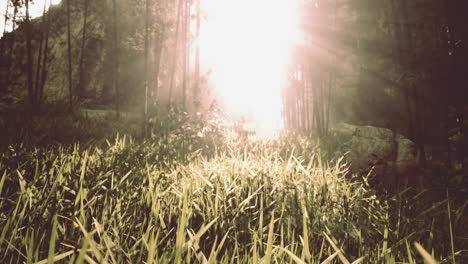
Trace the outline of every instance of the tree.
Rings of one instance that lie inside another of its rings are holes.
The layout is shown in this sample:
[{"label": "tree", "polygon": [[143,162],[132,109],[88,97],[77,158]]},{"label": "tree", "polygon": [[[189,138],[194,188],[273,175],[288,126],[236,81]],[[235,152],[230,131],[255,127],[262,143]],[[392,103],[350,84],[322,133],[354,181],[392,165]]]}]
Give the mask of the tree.
[{"label": "tree", "polygon": [[158,81],[160,73],[161,63],[161,59],[164,45],[165,31],[165,26],[162,20],[159,15],[158,18],[159,23],[157,23],[158,27],[156,32],[154,50],[154,64],[153,81],[154,85],[153,89],[153,93],[155,100],[156,101],[158,97]]},{"label": "tree", "polygon": [[196,111],[198,111],[200,107],[200,29],[201,19],[200,15],[201,7],[201,0],[197,0],[196,13],[196,33],[195,39],[196,37],[195,58],[195,71],[193,93],[193,99],[195,110]]},{"label": "tree", "polygon": [[332,90],[336,83],[336,74],[337,70],[334,67],[334,62],[336,55],[322,48],[323,45],[330,49],[337,46],[335,38],[337,5],[335,1],[311,1],[303,4],[302,9],[303,13],[302,16],[304,32],[308,39],[319,38],[322,43],[317,43],[312,41],[304,43],[296,52],[294,59],[293,65],[290,70],[289,85],[284,94],[285,124],[286,128],[297,129],[315,130],[319,136],[327,134],[330,123],[331,108]]},{"label": "tree", "polygon": [[189,35],[188,37],[190,26],[190,2],[186,0],[184,0],[183,15],[183,37],[182,41],[183,49],[183,65],[182,82],[183,80],[182,87],[182,97],[183,107],[186,108],[187,85],[187,77],[189,61]]},{"label": "tree", "polygon": [[[5,35],[7,27],[8,19],[9,15],[9,11],[10,1],[8,0],[6,2],[6,9],[4,17],[4,24],[3,35]],[[0,42],[0,50],[3,50],[3,47],[4,43],[2,42]]]},{"label": "tree", "polygon": [[46,13],[47,1],[45,1],[44,4],[41,25],[41,32],[39,42],[39,49],[37,53],[36,73],[34,91],[33,95],[35,104],[40,104],[43,97],[44,86],[46,81],[47,63],[48,53],[49,31],[49,15]]},{"label": "tree", "polygon": [[[16,34],[12,34],[11,40],[10,43],[9,54],[7,55],[8,61],[7,66],[6,64],[7,70],[5,80],[5,88],[9,86],[10,84],[10,77],[12,69],[11,70],[13,63],[12,64],[13,58],[13,56],[15,49]],[[16,27],[18,8],[20,4],[19,0],[16,0],[12,2],[14,9],[12,24],[12,31],[14,31]]]},{"label": "tree", "polygon": [[113,79],[113,85],[115,93],[115,103],[116,115],[116,119],[120,119],[120,99],[119,76],[119,62],[120,64],[119,55],[118,35],[117,14],[117,4],[116,0],[113,0],[113,50],[114,54],[113,75],[112,73]]},{"label": "tree", "polygon": [[161,60],[163,53],[164,45],[164,41],[166,37],[166,24],[164,20],[164,15],[162,9],[162,0],[158,0],[160,1],[156,1],[156,10],[155,14],[156,16],[155,21],[156,29],[155,34],[154,49],[153,53],[154,57],[153,61],[154,65],[153,74],[153,83],[154,87],[152,87],[153,101],[156,102],[158,98],[159,86],[158,88],[159,79],[161,68]]},{"label": "tree", "polygon": [[171,77],[169,89],[169,102],[172,103],[172,95],[174,87],[174,80],[176,72],[176,64],[178,56],[179,32],[180,22],[181,18],[182,0],[178,0],[177,13],[176,27],[175,36],[174,53],[172,58],[171,73]]},{"label": "tree", "polygon": [[[5,79],[0,82],[0,91],[4,88],[6,89],[8,85],[9,81],[9,74],[11,58],[11,49],[14,42],[14,36],[12,36],[12,38],[10,48],[10,56],[6,55],[8,54],[3,55],[7,58],[7,62],[4,65],[6,69]],[[6,7],[5,18],[4,23],[3,36],[5,36],[7,28],[7,25],[9,17],[9,13],[10,1],[8,0],[6,2]],[[0,41],[0,51],[4,51],[4,45],[8,44],[6,40],[4,41]],[[15,9],[13,19],[13,29],[15,25],[16,15],[16,11],[17,9],[15,5]]]},{"label": "tree", "polygon": [[[468,147],[468,140],[466,134],[468,123],[465,116],[468,115],[468,109],[466,106],[466,99],[468,95],[467,87],[468,81],[465,70],[468,66],[468,49],[466,43],[468,39],[468,27],[465,22],[466,16],[462,10],[468,8],[466,1],[448,0],[443,2],[445,29],[445,35],[447,66],[448,71],[447,76],[448,77],[446,90],[450,96],[449,101],[448,119],[452,122],[447,127],[447,137],[452,138],[457,138],[455,143],[458,154],[458,159],[465,173],[468,167],[468,162],[466,150]],[[447,147],[450,153],[450,140]],[[451,168],[450,161],[448,159],[448,167]]]},{"label": "tree", "polygon": [[67,10],[67,44],[68,64],[68,82],[69,96],[69,100],[70,110],[73,111],[73,98],[72,67],[72,56],[71,35],[71,0],[66,0]]},{"label": "tree", "polygon": [[49,49],[49,41],[50,21],[50,14],[45,14],[43,17],[45,25],[45,43],[43,59],[42,66],[41,78],[40,79],[38,91],[38,101],[41,103],[44,97],[44,91],[45,83],[47,79],[47,70],[48,62],[47,64],[48,59]]},{"label": "tree", "polygon": [[27,83],[29,103],[32,107],[35,103],[35,101],[33,87],[33,65],[32,42],[32,24],[30,20],[29,8],[29,4],[30,0],[26,0],[25,3],[26,12],[25,23],[25,36],[26,40],[27,58],[26,73],[27,71]]},{"label": "tree", "polygon": [[[88,11],[89,7],[89,0],[84,0],[83,7],[83,31],[82,36],[81,47],[80,56],[78,73],[79,75],[79,79],[77,89],[78,97],[81,101],[83,99],[86,93],[86,87],[84,87],[84,67],[85,49],[87,34],[86,36],[87,30]],[[115,6],[115,2],[114,0],[114,4]]]},{"label": "tree", "polygon": [[146,0],[145,24],[144,41],[144,91],[143,98],[144,102],[142,112],[142,131],[145,138],[147,134],[147,129],[148,107],[148,92],[149,86],[148,88],[149,78],[148,68],[149,60],[148,58],[149,54],[149,31],[151,10],[150,9],[151,4],[151,0]]}]

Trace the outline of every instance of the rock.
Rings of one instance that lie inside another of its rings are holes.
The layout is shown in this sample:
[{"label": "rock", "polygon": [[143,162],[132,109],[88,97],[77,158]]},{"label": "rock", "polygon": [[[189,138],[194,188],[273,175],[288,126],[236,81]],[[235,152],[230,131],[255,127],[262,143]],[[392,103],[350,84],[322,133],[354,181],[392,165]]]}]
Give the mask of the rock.
[{"label": "rock", "polygon": [[335,155],[345,155],[345,159],[350,165],[351,172],[366,173],[373,167],[372,173],[377,176],[376,179],[388,187],[395,187],[407,183],[419,182],[419,179],[410,179],[415,177],[418,178],[418,152],[415,143],[403,136],[394,132],[389,129],[370,126],[358,126],[344,123],[340,123],[335,128],[330,131],[330,136],[336,140],[336,145],[338,149]]}]

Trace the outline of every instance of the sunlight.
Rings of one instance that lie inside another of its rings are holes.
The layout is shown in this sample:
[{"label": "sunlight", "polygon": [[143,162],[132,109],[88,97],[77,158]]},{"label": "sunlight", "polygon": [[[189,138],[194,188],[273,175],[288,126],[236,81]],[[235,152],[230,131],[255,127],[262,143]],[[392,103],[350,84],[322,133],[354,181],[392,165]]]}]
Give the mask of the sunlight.
[{"label": "sunlight", "polygon": [[46,9],[49,9],[50,6],[56,5],[60,4],[61,0],[36,0],[30,4],[30,10],[31,18],[34,18],[42,16],[44,9],[44,4],[46,5]]},{"label": "sunlight", "polygon": [[[50,6],[57,5],[61,3],[61,0],[36,0],[30,3],[30,13],[31,19],[33,19],[42,16],[44,9],[44,4],[46,4],[46,9],[49,9]],[[0,7],[0,13],[1,17],[0,22],[0,38],[3,34],[3,30],[5,29],[5,31],[10,32],[12,29],[12,24],[11,18],[7,23],[5,27],[5,23],[4,16],[6,12],[6,5],[5,5],[2,0]],[[8,12],[9,16],[13,18],[13,11],[12,7],[9,7]],[[25,10],[24,6],[20,8],[20,12],[21,14],[25,14]]]},{"label": "sunlight", "polygon": [[273,131],[277,131],[283,127],[281,93],[286,81],[290,56],[299,34],[297,1],[285,0],[204,0],[202,10],[206,17],[202,22],[200,44],[203,64],[211,69],[210,81],[214,87],[214,90],[226,112],[232,117],[236,118],[243,117],[247,120],[247,126],[257,132],[257,135],[271,135]]}]

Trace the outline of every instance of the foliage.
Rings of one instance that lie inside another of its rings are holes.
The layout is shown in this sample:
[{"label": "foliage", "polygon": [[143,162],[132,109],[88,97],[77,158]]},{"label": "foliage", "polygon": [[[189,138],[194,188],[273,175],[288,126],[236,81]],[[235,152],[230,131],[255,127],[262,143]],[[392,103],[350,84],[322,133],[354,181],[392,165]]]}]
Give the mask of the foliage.
[{"label": "foliage", "polygon": [[115,120],[115,112],[111,111],[81,111],[75,110],[74,114],[70,114],[69,106],[59,103],[55,104],[51,104],[43,105],[33,110],[20,104],[4,108],[0,114],[0,144],[7,146],[8,144],[21,142],[27,145],[46,145],[62,143],[67,144],[75,142],[92,143],[101,142],[108,137],[113,137],[118,133],[135,134],[138,127],[135,119],[126,115],[120,120]]},{"label": "foliage", "polygon": [[110,263],[130,262],[134,263],[151,262],[171,263],[214,262],[229,263],[233,261],[243,263],[276,262],[315,263],[340,260],[344,263],[355,260],[367,263],[391,262],[396,260],[414,263],[419,259],[417,252],[424,249],[412,247],[412,241],[424,241],[423,246],[431,252],[427,258],[449,259],[447,244],[442,242],[455,236],[457,255],[465,254],[461,240],[456,237],[463,223],[465,204],[452,203],[453,232],[441,234],[443,228],[427,230],[426,219],[432,219],[433,225],[445,220],[447,200],[429,207],[416,196],[409,200],[405,193],[388,200],[378,196],[368,185],[366,180],[348,174],[346,165],[339,160],[329,163],[321,159],[319,152],[307,138],[296,135],[269,142],[238,140],[227,142],[216,151],[203,145],[210,141],[222,146],[213,134],[201,136],[187,127],[189,123],[184,115],[174,113],[169,119],[158,118],[155,127],[175,122],[170,130],[143,141],[137,141],[127,136],[119,136],[105,146],[57,145],[34,147],[23,144],[10,145],[0,156],[0,247],[2,262],[32,262],[44,260]]},{"label": "foliage", "polygon": [[[72,113],[67,103],[44,104],[32,110],[24,105],[20,101],[14,104],[6,105],[0,104],[0,144],[5,145],[20,142],[27,145],[45,145],[81,143],[102,145],[109,138],[114,138],[117,134],[134,136],[134,138],[141,139],[141,121],[138,113],[129,111],[119,113],[120,118],[116,118],[116,112],[112,110],[92,109],[74,109]],[[205,117],[200,116],[192,117],[179,106],[171,105],[167,110],[152,114],[149,124],[152,140],[178,140],[187,142],[204,141],[195,148],[191,148],[186,151],[193,151],[205,144],[204,149],[211,149],[219,142],[223,142],[223,133],[228,128],[220,126],[215,120],[210,119],[209,115]]]}]

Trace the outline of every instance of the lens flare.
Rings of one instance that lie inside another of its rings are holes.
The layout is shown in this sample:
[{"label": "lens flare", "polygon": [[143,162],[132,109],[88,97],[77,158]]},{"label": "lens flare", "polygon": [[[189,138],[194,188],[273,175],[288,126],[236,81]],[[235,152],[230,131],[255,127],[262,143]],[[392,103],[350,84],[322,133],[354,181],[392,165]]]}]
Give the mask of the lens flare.
[{"label": "lens flare", "polygon": [[203,0],[201,8],[205,18],[202,22],[200,41],[202,64],[209,65],[211,72],[211,81],[215,94],[228,114],[236,118],[242,117],[246,118],[257,133],[269,133],[273,130],[278,130],[282,128],[282,102],[281,98],[282,90],[286,82],[291,54],[299,35],[298,14],[298,6],[295,0]]}]

